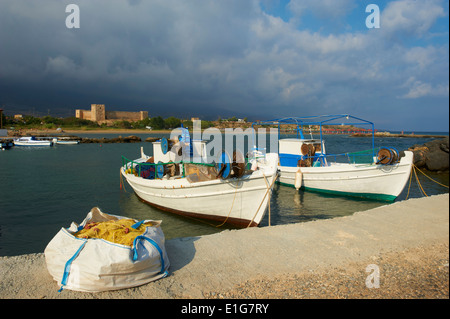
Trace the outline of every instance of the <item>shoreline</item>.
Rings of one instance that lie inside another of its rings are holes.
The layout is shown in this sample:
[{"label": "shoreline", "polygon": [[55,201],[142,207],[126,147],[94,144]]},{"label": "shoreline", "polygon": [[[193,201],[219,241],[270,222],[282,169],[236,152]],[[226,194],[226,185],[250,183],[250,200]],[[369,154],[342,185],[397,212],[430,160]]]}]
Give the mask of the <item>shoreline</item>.
[{"label": "shoreline", "polygon": [[[55,129],[22,129],[18,131],[23,135],[37,135],[35,134],[51,135],[80,134],[143,134],[170,134],[173,130],[159,130],[137,129],[70,129],[59,131]],[[446,137],[449,135],[423,134],[408,134],[386,133],[381,133],[375,133],[375,137],[394,137],[417,138],[441,138]],[[328,133],[324,132],[323,135],[348,135],[351,137],[371,137],[373,134],[363,133]],[[226,128],[217,128],[223,133]],[[295,135],[295,133],[283,132],[281,134],[290,134]],[[11,138],[14,136],[2,137],[5,138]],[[230,127],[231,130],[236,128]],[[318,132],[314,133],[318,135]]]},{"label": "shoreline", "polygon": [[[7,299],[27,298],[32,299],[194,299],[211,298],[215,299],[244,298],[349,298],[353,299],[380,298],[448,298],[449,194],[428,197],[403,201],[356,213],[350,216],[286,225],[238,230],[226,230],[217,234],[168,240],[165,245],[171,264],[168,277],[134,288],[95,293],[85,293],[67,290],[58,293],[59,286],[48,273],[43,253],[5,257],[0,257],[0,298]],[[363,282],[368,275],[365,269],[368,263],[377,265],[381,268],[379,289],[368,289]]]},{"label": "shoreline", "polygon": [[[387,132],[389,133],[376,133],[375,132],[374,137],[391,137],[412,138],[444,138],[450,136],[448,135],[442,135],[428,134],[430,135],[424,134],[403,134],[391,133]],[[352,137],[372,137],[372,134],[362,133],[354,133],[349,135]]]},{"label": "shoreline", "polygon": [[137,129],[105,129],[83,130],[79,130],[71,129],[59,131],[55,130],[46,130],[28,129],[18,130],[23,135],[35,135],[40,134],[49,136],[50,135],[55,135],[55,136],[71,134],[131,134],[152,134],[154,133],[159,134],[170,133],[170,130],[159,130]]},{"label": "shoreline", "polygon": [[64,133],[71,134],[81,133],[86,134],[102,134],[106,133],[115,134],[163,134],[169,133],[172,131],[170,130],[160,130],[128,129],[112,129],[110,130],[64,130]]}]

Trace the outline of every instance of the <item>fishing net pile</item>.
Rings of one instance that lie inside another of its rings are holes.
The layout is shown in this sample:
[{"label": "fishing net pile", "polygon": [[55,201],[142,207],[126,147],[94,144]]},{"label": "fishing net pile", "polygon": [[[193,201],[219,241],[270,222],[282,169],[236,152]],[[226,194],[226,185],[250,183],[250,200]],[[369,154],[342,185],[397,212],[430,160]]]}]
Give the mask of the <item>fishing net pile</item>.
[{"label": "fishing net pile", "polygon": [[136,221],[132,219],[120,219],[118,220],[113,220],[102,222],[91,222],[86,224],[84,228],[74,234],[75,237],[84,239],[97,238],[107,240],[107,241],[131,247],[136,237],[143,234],[146,228],[146,227],[153,226],[153,222],[146,222],[134,227]]}]

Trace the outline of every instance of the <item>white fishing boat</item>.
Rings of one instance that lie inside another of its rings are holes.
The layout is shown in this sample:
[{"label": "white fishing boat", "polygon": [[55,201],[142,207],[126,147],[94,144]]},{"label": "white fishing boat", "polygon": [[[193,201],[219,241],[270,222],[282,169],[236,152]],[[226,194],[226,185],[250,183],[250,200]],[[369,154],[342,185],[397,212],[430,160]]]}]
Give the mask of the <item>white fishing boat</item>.
[{"label": "white fishing boat", "polygon": [[17,146],[28,146],[32,147],[41,146],[39,147],[46,146],[52,146],[53,144],[53,142],[48,140],[39,140],[34,137],[35,136],[32,136],[28,137],[22,137],[15,139],[14,140],[14,145]]},{"label": "white fishing boat", "polygon": [[166,138],[153,143],[153,156],[149,157],[141,151],[141,158],[132,161],[122,157],[123,163],[120,172],[140,200],[162,210],[171,212],[179,215],[212,221],[217,225],[228,224],[239,227],[258,226],[263,218],[270,202],[270,197],[277,175],[278,154],[256,154],[246,162],[241,153],[235,151],[232,158],[223,151],[219,156],[216,163],[207,163],[205,153],[205,141],[193,141],[189,149],[197,149],[203,159],[197,163],[184,161],[180,161],[180,149],[186,150],[186,143],[177,142],[171,148]]},{"label": "white fishing boat", "polygon": [[[260,122],[261,125],[290,125],[295,125],[297,138],[285,138],[279,139],[278,148],[280,162],[278,168],[279,173],[278,184],[293,187],[304,190],[340,195],[387,201],[394,201],[403,190],[410,176],[413,160],[413,153],[409,151],[399,152],[394,147],[375,147],[374,132],[374,123],[346,114],[298,118],[292,117]],[[327,154],[325,150],[325,142],[323,138],[323,125],[362,125],[371,125],[372,137],[372,149],[363,151],[335,154]],[[311,138],[305,138],[303,130],[305,126],[316,129],[321,137],[314,139],[311,131]]]},{"label": "white fishing boat", "polygon": [[57,139],[56,142],[57,145],[76,145],[80,143],[80,141],[78,140],[59,139]]}]

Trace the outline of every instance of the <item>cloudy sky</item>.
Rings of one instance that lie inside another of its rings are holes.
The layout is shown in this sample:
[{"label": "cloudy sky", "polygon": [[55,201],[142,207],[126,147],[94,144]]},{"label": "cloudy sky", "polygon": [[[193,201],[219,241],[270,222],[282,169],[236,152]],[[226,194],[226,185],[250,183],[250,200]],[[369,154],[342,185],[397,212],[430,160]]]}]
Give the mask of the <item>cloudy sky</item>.
[{"label": "cloudy sky", "polygon": [[[108,110],[147,110],[151,116],[199,117],[205,119],[227,118],[232,116],[247,117],[251,120],[293,116],[347,113],[373,121],[378,129],[425,131],[449,131],[449,5],[447,0],[404,0],[392,1],[370,0],[83,0],[0,0],[0,104],[6,113],[25,112],[46,115],[74,116],[76,108],[89,109],[91,103],[105,104]],[[72,3],[78,5],[80,12],[80,28],[66,28],[66,6]],[[371,13],[366,13],[366,6],[372,3],[378,5],[380,12],[380,28],[367,28],[366,19]]]}]

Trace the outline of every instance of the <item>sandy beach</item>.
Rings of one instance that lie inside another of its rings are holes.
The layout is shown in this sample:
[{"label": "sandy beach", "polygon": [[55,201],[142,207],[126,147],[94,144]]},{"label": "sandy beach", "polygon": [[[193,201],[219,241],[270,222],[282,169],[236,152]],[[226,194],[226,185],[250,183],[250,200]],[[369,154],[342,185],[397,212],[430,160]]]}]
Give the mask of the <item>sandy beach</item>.
[{"label": "sandy beach", "polygon": [[79,133],[86,134],[125,134],[129,135],[138,134],[152,134],[169,133],[172,131],[170,130],[159,130],[137,129],[110,129],[104,130],[98,129],[100,130],[64,130],[65,133],[70,134],[81,134]]},{"label": "sandy beach", "polygon": [[[66,290],[58,292],[59,286],[48,273],[43,253],[6,257],[0,257],[0,298],[9,299],[27,298],[34,299],[186,299],[279,298],[297,299],[312,298],[380,299],[384,298],[407,299],[449,299],[449,194],[444,194],[399,202],[344,217],[303,223],[228,231],[206,236],[173,239],[166,241],[166,248],[171,264],[169,277],[135,288],[97,293],[85,293]],[[366,280],[370,272],[366,272],[367,265],[376,265],[379,269],[379,288],[366,286]]]}]

